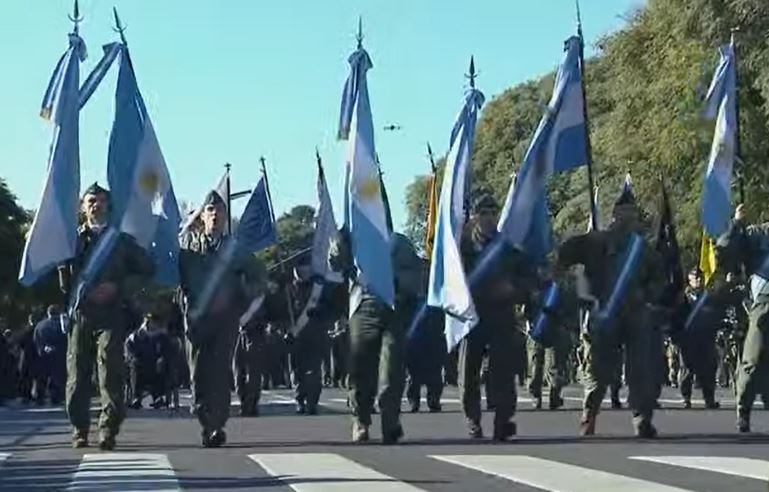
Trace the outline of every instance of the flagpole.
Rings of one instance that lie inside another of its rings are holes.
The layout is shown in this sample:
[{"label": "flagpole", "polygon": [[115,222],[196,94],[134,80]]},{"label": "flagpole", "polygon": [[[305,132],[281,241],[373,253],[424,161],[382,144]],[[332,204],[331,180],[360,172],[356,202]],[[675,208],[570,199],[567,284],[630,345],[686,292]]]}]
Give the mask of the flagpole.
[{"label": "flagpole", "polygon": [[595,183],[593,172],[593,163],[592,148],[590,136],[590,125],[588,115],[585,81],[584,56],[584,40],[582,28],[581,15],[579,4],[579,0],[576,0],[577,26],[578,35],[580,42],[579,57],[580,63],[581,85],[583,100],[583,113],[586,129],[586,144],[587,166],[590,205],[591,209],[591,224],[594,231],[598,231],[597,220],[597,207],[594,196]]},{"label": "flagpole", "polygon": [[[265,189],[267,195],[271,220],[277,227],[271,195],[267,171],[266,168],[266,160],[264,156],[260,156],[261,171],[264,179]],[[285,285],[285,291],[291,331],[296,327],[293,309],[293,301],[289,284],[288,281]],[[276,250],[282,274],[286,280],[288,276],[286,269],[285,262],[281,260],[281,248],[279,242],[276,245]]]},{"label": "flagpole", "polygon": [[112,29],[119,34],[122,43],[127,49],[127,41],[125,35],[126,27],[122,24],[117,11],[116,7],[113,7],[113,11],[115,23],[115,28]]},{"label": "flagpole", "polygon": [[231,182],[230,175],[231,167],[231,163],[226,163],[225,166],[227,176],[226,177],[226,192],[227,214],[228,234],[232,235],[232,214],[231,207],[232,203]]},{"label": "flagpole", "polygon": [[[70,277],[72,272],[70,264],[64,264],[57,267],[59,289],[62,295],[62,305],[66,308],[69,301],[69,289]],[[73,15],[67,17],[74,23],[73,31],[75,35],[79,35],[79,25],[84,19],[84,17],[80,15],[78,0],[74,0]]]},{"label": "flagpole", "polygon": [[739,95],[740,91],[739,86],[739,60],[737,46],[737,35],[740,31],[740,27],[735,27],[731,29],[731,41],[734,52],[735,93],[735,122],[736,126],[735,137],[735,150],[736,160],[739,166],[738,170],[738,190],[740,203],[745,203],[745,165],[741,153],[741,132]]}]

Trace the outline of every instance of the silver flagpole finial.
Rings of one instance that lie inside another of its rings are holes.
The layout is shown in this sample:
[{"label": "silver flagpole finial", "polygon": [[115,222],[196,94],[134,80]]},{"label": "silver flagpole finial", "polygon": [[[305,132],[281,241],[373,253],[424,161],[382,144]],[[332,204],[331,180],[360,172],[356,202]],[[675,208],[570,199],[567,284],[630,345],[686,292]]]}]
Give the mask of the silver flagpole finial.
[{"label": "silver flagpole finial", "polygon": [[113,11],[115,24],[115,28],[112,29],[120,35],[121,42],[125,46],[127,46],[127,42],[124,34],[127,27],[122,24],[117,11],[116,7],[113,7]]},{"label": "silver flagpole finial", "polygon": [[73,15],[71,16],[68,15],[69,19],[74,23],[74,33],[79,35],[79,25],[84,19],[80,14],[79,4],[78,0],[75,0],[74,3]]},{"label": "silver flagpole finial", "polygon": [[361,50],[363,45],[362,45],[364,37],[363,30],[362,21],[362,17],[360,16],[359,15],[358,32],[356,36],[357,44],[357,48]]},{"label": "silver flagpole finial", "polygon": [[469,71],[469,73],[465,76],[469,79],[470,83],[470,87],[474,89],[475,87],[475,80],[477,76],[477,75],[474,62],[474,56],[471,56]]}]

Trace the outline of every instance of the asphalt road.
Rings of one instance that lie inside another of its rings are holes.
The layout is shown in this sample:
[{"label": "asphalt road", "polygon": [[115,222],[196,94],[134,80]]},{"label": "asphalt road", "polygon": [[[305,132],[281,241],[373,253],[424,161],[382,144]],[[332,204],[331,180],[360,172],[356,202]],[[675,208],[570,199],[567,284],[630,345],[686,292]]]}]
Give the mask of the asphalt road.
[{"label": "asphalt road", "polygon": [[[221,449],[203,449],[200,445],[198,423],[185,411],[148,410],[130,411],[114,453],[100,453],[97,448],[74,450],[69,447],[70,432],[62,408],[13,406],[0,409],[0,491],[46,491],[59,490],[102,491],[247,490],[316,492],[325,491],[532,491],[541,490],[606,492],[611,491],[769,491],[769,413],[759,409],[754,413],[754,434],[741,437],[734,432],[734,401],[725,393],[721,395],[723,410],[704,411],[700,400],[692,410],[683,410],[673,389],[666,389],[661,400],[664,408],[654,415],[661,437],[651,442],[632,439],[629,411],[605,411],[598,420],[598,435],[591,438],[577,437],[580,388],[567,388],[567,408],[559,411],[532,410],[530,398],[519,399],[518,436],[509,443],[501,444],[467,438],[456,389],[446,388],[443,414],[404,414],[405,440],[397,446],[380,446],[378,422],[372,427],[372,444],[350,445],[350,420],[345,407],[345,393],[339,390],[324,390],[320,416],[295,416],[290,390],[265,392],[260,418],[233,417],[228,424],[229,443]],[[486,433],[491,431],[491,415],[485,415]]]}]

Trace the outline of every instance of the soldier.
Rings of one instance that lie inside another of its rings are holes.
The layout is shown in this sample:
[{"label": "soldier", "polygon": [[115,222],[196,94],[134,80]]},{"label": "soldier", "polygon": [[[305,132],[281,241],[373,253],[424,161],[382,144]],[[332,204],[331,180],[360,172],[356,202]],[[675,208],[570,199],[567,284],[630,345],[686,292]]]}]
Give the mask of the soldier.
[{"label": "soldier", "polygon": [[[680,348],[681,359],[679,378],[679,385],[685,408],[691,408],[691,399],[694,376],[700,384],[706,408],[715,410],[721,406],[715,399],[716,371],[717,367],[715,338],[720,322],[718,307],[709,297],[704,306],[692,320],[689,326],[674,335],[674,339]],[[688,307],[687,311],[693,309],[704,292],[704,286],[701,272],[696,268],[688,274],[688,285],[685,294]]]},{"label": "soldier", "polygon": [[[99,447],[103,450],[112,450],[115,446],[115,440],[125,415],[124,395],[125,369],[123,345],[128,327],[126,308],[130,288],[149,278],[153,272],[153,263],[146,253],[128,234],[118,233],[116,245],[97,277],[87,289],[72,317],[68,336],[66,400],[67,413],[73,428],[73,447],[78,448],[87,447],[90,422],[91,387],[94,365],[98,367],[98,383],[101,400],[101,414],[99,420],[100,438]],[[76,258],[66,267],[70,280],[76,280],[99,241],[107,230],[110,205],[110,193],[95,183],[85,191],[82,201],[82,211],[85,221],[78,233]]]},{"label": "soldier", "polygon": [[[291,362],[295,385],[296,414],[303,414],[316,415],[318,402],[322,389],[322,364],[324,353],[328,347],[328,339],[327,332],[330,328],[332,321],[322,315],[320,306],[308,307],[309,319],[299,332],[292,334],[291,343]],[[294,301],[294,312],[299,312],[309,301],[314,282],[304,279],[310,276],[309,267],[303,266],[294,269],[294,291],[297,295]]]},{"label": "soldier", "polygon": [[561,396],[561,390],[567,383],[567,360],[570,350],[567,331],[563,327],[556,324],[550,328],[554,331],[548,335],[552,339],[547,346],[527,336],[527,351],[529,359],[529,379],[528,390],[534,401],[535,409],[542,409],[542,396],[543,382],[547,382],[549,390],[549,399],[548,406],[551,411],[563,406],[564,402]]},{"label": "soldier", "polygon": [[263,378],[262,377],[265,347],[265,332],[267,323],[266,316],[266,306],[262,297],[262,304],[250,320],[241,320],[240,327],[233,360],[236,391],[240,400],[240,416],[258,416]]},{"label": "soldier", "polygon": [[736,372],[737,429],[743,433],[750,432],[750,415],[754,401],[758,393],[764,393],[769,386],[769,317],[769,223],[750,226],[746,224],[746,213],[743,205],[739,205],[736,209],[733,220],[727,232],[717,240],[718,256],[723,259],[727,271],[744,271],[750,278],[750,290],[752,301],[749,314],[749,324],[740,361]]},{"label": "soldier", "polygon": [[[207,195],[200,217],[203,223],[202,231],[188,233],[182,238],[180,260],[181,286],[186,322],[191,375],[193,383],[193,409],[202,427],[202,443],[204,447],[218,447],[226,443],[225,425],[229,417],[232,376],[232,359],[241,315],[246,312],[252,300],[259,295],[264,282],[265,275],[260,264],[253,255],[237,249],[230,257],[228,247],[234,247],[225,238],[224,233],[227,216],[224,201],[218,193],[212,191]],[[202,294],[214,277],[216,270],[224,272],[206,310],[199,306]]]},{"label": "soldier", "polygon": [[444,316],[442,312],[428,307],[428,311],[423,319],[422,326],[418,328],[415,338],[409,345],[407,353],[407,364],[409,379],[406,393],[412,414],[420,411],[421,387],[425,385],[427,393],[426,397],[429,413],[437,413],[442,411],[440,400],[443,390],[442,369],[446,355],[446,343],[444,333]]},{"label": "soldier", "polygon": [[[653,257],[654,253],[648,246],[644,250],[642,262],[638,267],[611,326],[597,325],[595,313],[591,313],[583,337],[587,354],[584,375],[585,397],[580,431],[582,435],[594,435],[596,419],[607,388],[616,376],[615,370],[620,365],[618,345],[625,346],[626,374],[629,391],[628,403],[632,410],[636,436],[644,438],[656,437],[656,429],[651,425],[658,380],[655,368],[661,355],[655,348],[652,328],[650,302],[659,295],[655,285],[656,264]],[[629,246],[632,233],[642,233],[640,212],[630,189],[625,189],[614,205],[613,221],[607,230],[595,231],[569,239],[560,248],[558,261],[561,266],[583,265],[594,296],[598,301],[596,308],[603,308],[612,291],[614,279],[622,266],[621,258]]]},{"label": "soldier", "polygon": [[37,385],[37,400],[41,403],[47,391],[52,405],[59,405],[63,399],[66,376],[66,362],[67,340],[60,311],[58,306],[52,305],[47,308],[47,318],[36,325],[34,332],[34,339],[38,357],[40,374]]},{"label": "soldier", "polygon": [[[470,286],[479,321],[459,345],[459,376],[460,396],[470,436],[474,438],[482,438],[480,392],[480,376],[484,350],[488,349],[489,367],[487,386],[487,402],[492,404],[495,412],[493,438],[497,441],[504,441],[517,433],[516,423],[511,420],[515,412],[517,398],[514,377],[522,372],[514,355],[522,351],[523,340],[515,326],[515,307],[529,302],[527,293],[535,286],[536,272],[522,253],[507,248],[492,271],[475,285]],[[473,204],[471,217],[462,239],[461,251],[465,272],[472,272],[481,257],[497,235],[497,216],[500,209],[492,196],[484,193],[477,197]]]},{"label": "soldier", "polygon": [[391,247],[396,295],[394,311],[357,282],[348,234],[343,230],[332,242],[329,252],[329,265],[335,271],[344,273],[350,281],[350,314],[349,326],[350,340],[349,395],[353,416],[352,442],[359,443],[368,441],[374,402],[377,392],[377,381],[381,382],[378,401],[381,412],[382,438],[384,444],[395,444],[404,435],[400,420],[400,410],[405,381],[405,341],[407,330],[415,312],[422,282],[422,264],[409,240],[401,234],[395,233],[391,235]]}]

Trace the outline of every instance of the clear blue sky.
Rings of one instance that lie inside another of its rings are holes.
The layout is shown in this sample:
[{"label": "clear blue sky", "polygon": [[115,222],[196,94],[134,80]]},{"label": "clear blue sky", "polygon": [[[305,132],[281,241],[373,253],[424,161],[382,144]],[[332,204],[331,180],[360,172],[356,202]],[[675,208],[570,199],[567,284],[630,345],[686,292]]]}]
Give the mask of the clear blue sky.
[{"label": "clear blue sky", "polygon": [[[314,146],[319,146],[335,203],[341,203],[341,175],[346,143],[335,141],[341,90],[348,71],[347,57],[354,50],[358,15],[363,17],[366,47],[374,63],[369,80],[377,146],[391,199],[396,228],[405,221],[404,190],[413,177],[428,170],[425,142],[430,141],[437,155],[446,153],[452,123],[461,101],[470,54],[475,56],[480,75],[477,84],[489,100],[510,86],[553,70],[560,58],[563,40],[575,31],[573,0],[477,0],[471,3],[452,0],[303,0],[281,1],[233,0],[81,0],[81,34],[89,47],[89,57],[83,65],[83,79],[101,56],[101,45],[115,40],[110,9],[115,5],[128,29],[126,33],[140,85],[171,172],[178,200],[198,201],[222,173],[224,162],[232,162],[234,190],[251,187],[258,178],[258,157],[263,154],[267,160],[276,212],[282,212],[299,203],[315,204]],[[66,48],[72,0],[4,0],[0,36],[3,69],[0,81],[0,172],[25,208],[36,208],[42,187],[51,129],[37,116],[42,96],[56,60]],[[107,145],[112,119],[115,71],[81,113],[81,171],[83,188],[97,179],[105,184]],[[623,25],[623,14],[644,4],[644,0],[582,0],[584,30],[588,44]],[[398,132],[382,132],[382,127],[393,122],[404,127]]]}]

